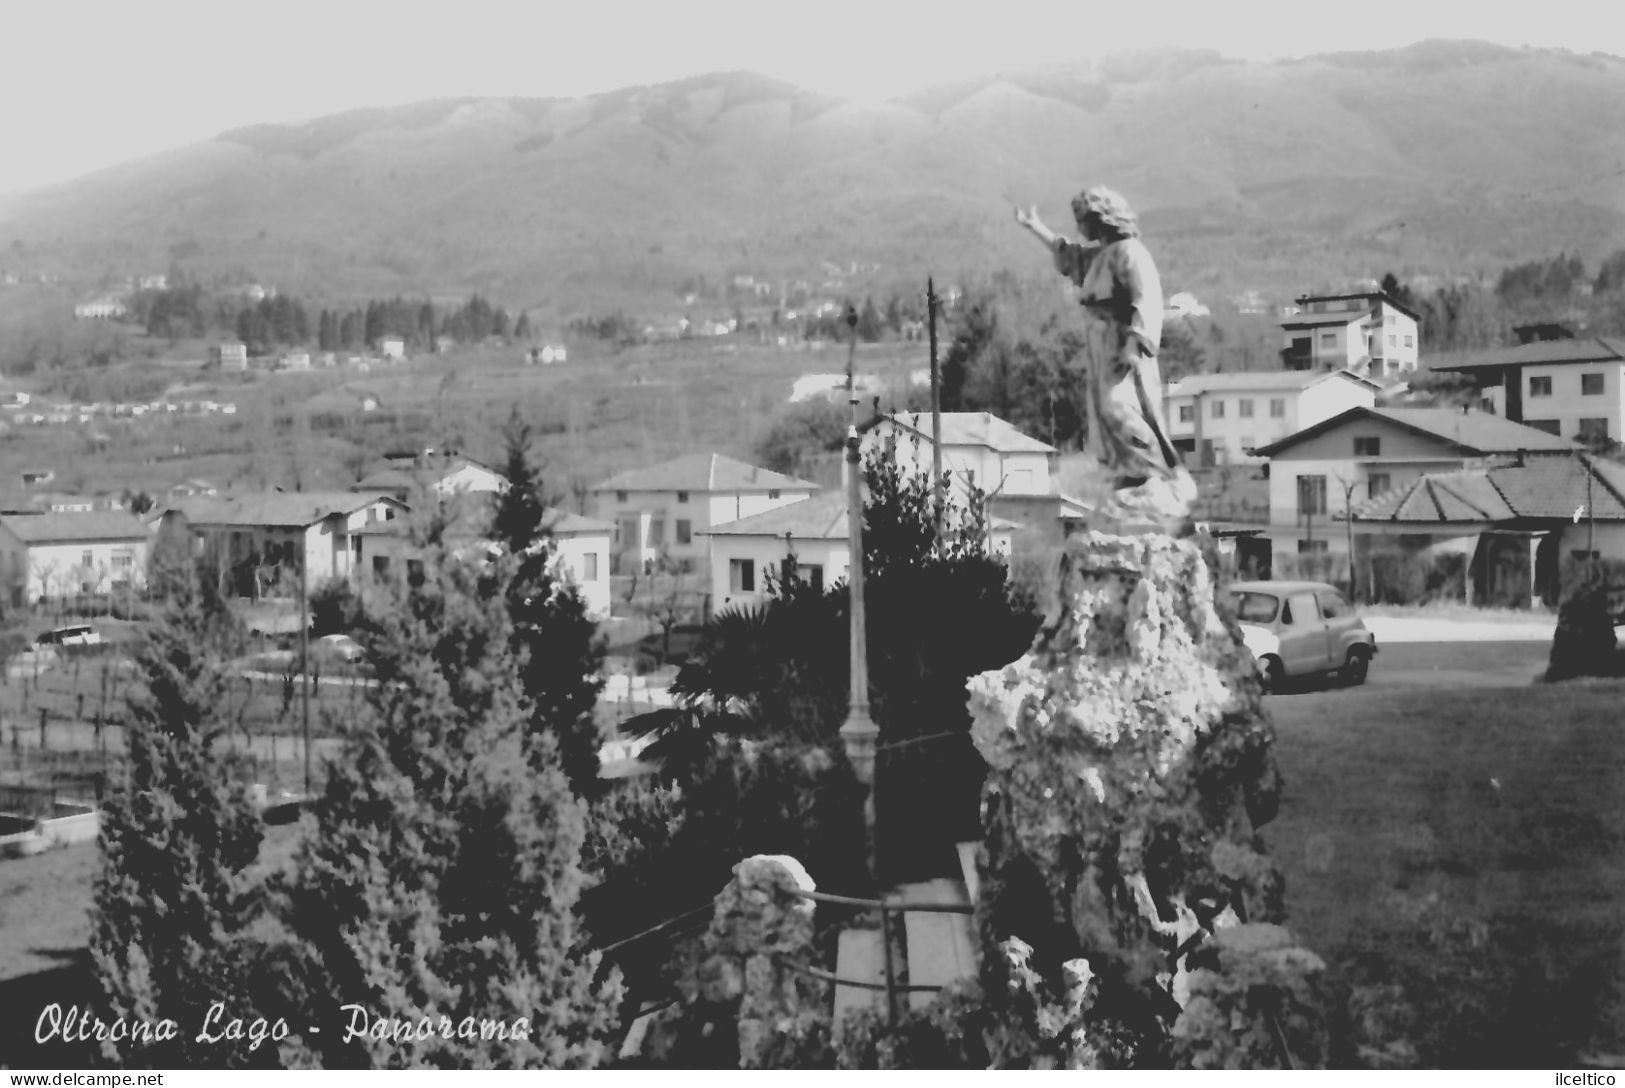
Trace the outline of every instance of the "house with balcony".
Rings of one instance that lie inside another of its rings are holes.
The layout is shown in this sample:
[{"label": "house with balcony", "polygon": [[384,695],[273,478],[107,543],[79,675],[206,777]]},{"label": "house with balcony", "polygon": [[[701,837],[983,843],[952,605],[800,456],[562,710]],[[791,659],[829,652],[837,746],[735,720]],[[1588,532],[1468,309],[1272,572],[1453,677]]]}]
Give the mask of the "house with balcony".
[{"label": "house with balcony", "polygon": [[1164,387],[1164,416],[1173,445],[1185,455],[1191,468],[1261,462],[1254,450],[1356,407],[1372,407],[1381,386],[1365,376],[1346,369],[1327,372],[1303,371],[1249,371],[1192,375]]},{"label": "house with balcony", "polygon": [[147,525],[126,510],[64,513],[34,513],[0,517],[0,596],[12,607],[65,597],[140,589],[144,583],[152,534]]},{"label": "house with balcony", "polygon": [[1465,374],[1474,379],[1483,409],[1512,421],[1593,446],[1625,440],[1625,339],[1590,337],[1530,341],[1519,345],[1476,352],[1467,360],[1434,365],[1434,371]]},{"label": "house with balcony", "polygon": [[1568,440],[1484,412],[1437,409],[1358,407],[1323,421],[1255,451],[1268,460],[1270,518],[1266,533],[1273,554],[1341,553],[1345,562],[1350,549],[1350,527],[1344,518],[1352,507],[1413,483],[1423,475],[1484,467],[1497,459],[1574,454],[1578,448]]},{"label": "house with balcony", "polygon": [[363,538],[359,530],[403,516],[407,506],[392,496],[351,492],[270,492],[248,495],[192,496],[172,504],[157,518],[159,537],[180,536],[238,597],[290,596],[302,572],[306,592],[330,579],[354,579],[362,568]]},{"label": "house with balcony", "polygon": [[710,570],[706,532],[714,527],[811,498],[819,485],[712,453],[702,453],[676,458],[656,466],[619,473],[589,488],[592,516],[615,527],[611,564],[615,575],[647,570],[664,557],[683,569],[704,572]]},{"label": "house with balcony", "polygon": [[1295,370],[1350,369],[1386,384],[1417,368],[1419,357],[1419,316],[1415,311],[1380,291],[1338,295],[1305,295],[1296,299],[1298,312],[1280,322],[1286,337],[1281,357],[1285,368]]},{"label": "house with balcony", "polygon": [[[820,588],[848,579],[850,571],[848,496],[832,489],[808,499],[712,527],[705,533],[710,539],[709,572],[714,613],[758,603],[766,596],[770,577],[783,577],[792,556],[798,577]],[[989,547],[994,554],[1009,557],[1016,525],[1002,518],[989,519]]]}]

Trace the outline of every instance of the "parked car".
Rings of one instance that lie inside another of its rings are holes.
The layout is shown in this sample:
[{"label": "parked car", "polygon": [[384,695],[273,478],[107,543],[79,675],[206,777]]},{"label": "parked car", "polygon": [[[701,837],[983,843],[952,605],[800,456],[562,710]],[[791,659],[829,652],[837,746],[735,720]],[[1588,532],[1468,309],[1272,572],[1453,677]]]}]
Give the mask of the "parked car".
[{"label": "parked car", "polygon": [[1284,680],[1322,674],[1335,674],[1345,683],[1356,686],[1366,680],[1371,661],[1378,651],[1375,637],[1337,589],[1325,583],[1294,581],[1233,582],[1228,589],[1245,642],[1254,657],[1266,690],[1276,690]]},{"label": "parked car", "polygon": [[100,633],[94,630],[89,624],[64,626],[41,634],[34,640],[38,646],[82,646],[99,645],[104,641]]},{"label": "parked car", "polygon": [[354,662],[363,656],[363,649],[351,636],[344,634],[329,634],[318,639],[312,646],[312,650],[341,659],[346,662]]}]

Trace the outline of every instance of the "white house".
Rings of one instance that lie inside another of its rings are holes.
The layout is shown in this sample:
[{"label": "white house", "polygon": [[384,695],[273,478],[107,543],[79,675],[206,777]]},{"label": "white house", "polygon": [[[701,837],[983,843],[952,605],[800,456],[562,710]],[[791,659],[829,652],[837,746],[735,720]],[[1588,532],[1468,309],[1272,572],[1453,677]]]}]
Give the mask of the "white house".
[{"label": "white house", "polygon": [[383,337],[378,341],[377,348],[381,358],[397,361],[405,359],[405,341],[399,337]]},{"label": "white house", "polygon": [[405,512],[405,504],[387,495],[341,492],[269,492],[246,496],[197,496],[180,500],[164,511],[159,520],[159,534],[183,534],[193,542],[194,553],[206,559],[240,596],[259,597],[273,590],[283,573],[295,577],[302,570],[307,591],[333,578],[350,579],[357,574],[362,554],[362,528],[397,518]]},{"label": "white house", "polygon": [[627,471],[591,487],[594,516],[615,526],[614,573],[625,573],[649,565],[664,556],[690,569],[707,569],[707,547],[702,535],[715,526],[808,499],[818,489],[818,485],[713,453],[703,453],[678,458],[650,468]]},{"label": "white house", "polygon": [[89,513],[42,513],[0,517],[0,591],[13,607],[54,597],[140,588],[144,584],[151,533],[142,521],[125,511],[100,511]]},{"label": "white house", "polygon": [[[812,498],[712,527],[706,533],[710,538],[710,570],[713,612],[749,605],[765,598],[769,577],[782,577],[789,556],[794,555],[798,577],[820,588],[848,578],[851,566],[847,495],[831,490]],[[989,545],[994,554],[1009,557],[1016,525],[1002,519],[991,519]]]},{"label": "white house", "polygon": [[1193,458],[1196,466],[1256,463],[1259,459],[1252,451],[1355,407],[1373,407],[1380,385],[1350,370],[1323,372],[1289,371],[1250,371],[1193,375],[1164,387],[1164,417],[1174,446]]},{"label": "white house", "polygon": [[[962,487],[976,486],[991,495],[1029,496],[1054,494],[1051,477],[1057,452],[1054,447],[1026,435],[1007,422],[987,412],[941,412],[941,457],[943,468],[952,473],[955,484]],[[881,418],[868,428],[863,440],[865,454],[882,447],[889,441],[895,441],[896,457],[908,460],[929,473],[933,464],[932,418],[929,412],[898,412]]]},{"label": "white house", "polygon": [[1380,291],[1341,295],[1307,295],[1297,298],[1298,312],[1281,322],[1286,338],[1281,358],[1288,369],[1351,369],[1385,381],[1416,369],[1419,356],[1419,314]]},{"label": "white house", "polygon": [[502,474],[469,458],[456,456],[443,459],[430,457],[414,460],[393,459],[388,467],[369,474],[350,489],[357,492],[381,492],[392,494],[404,502],[420,488],[442,497],[458,494],[494,494],[507,490],[507,480]]},{"label": "white house", "polygon": [[1429,474],[1483,466],[1492,457],[1516,458],[1521,454],[1575,453],[1576,446],[1565,439],[1482,412],[1441,409],[1407,409],[1359,407],[1323,421],[1256,451],[1269,459],[1270,520],[1267,534],[1277,552],[1348,552],[1348,527],[1332,522],[1345,516],[1350,508]]},{"label": "white house", "polygon": [[122,318],[128,313],[127,308],[123,302],[110,296],[104,296],[75,306],[75,316],[80,319],[107,320]]},{"label": "white house", "polygon": [[1476,353],[1469,361],[1437,365],[1434,370],[1467,374],[1476,380],[1485,409],[1550,433],[1587,442],[1625,439],[1625,339],[1592,337],[1535,342]]},{"label": "white house", "polygon": [[[546,513],[546,527],[551,536],[556,557],[554,570],[563,574],[580,591],[590,617],[599,621],[610,616],[611,590],[609,578],[610,550],[613,525],[551,508]],[[412,543],[406,534],[404,518],[370,524],[357,531],[361,544],[359,567],[368,576],[358,581],[363,588],[388,579],[409,576],[423,560],[423,550]],[[482,550],[489,547],[487,528],[490,522],[490,493],[484,493],[458,509],[454,525],[447,530],[446,539],[457,548]]]}]

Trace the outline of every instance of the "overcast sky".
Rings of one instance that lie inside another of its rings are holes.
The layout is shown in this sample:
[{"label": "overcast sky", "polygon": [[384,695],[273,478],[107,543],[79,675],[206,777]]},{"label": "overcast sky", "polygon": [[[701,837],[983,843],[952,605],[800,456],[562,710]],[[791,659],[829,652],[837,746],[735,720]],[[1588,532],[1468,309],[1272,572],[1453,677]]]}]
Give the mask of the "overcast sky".
[{"label": "overcast sky", "polygon": [[1292,0],[1011,0],[905,3],[888,0],[667,0],[657,3],[616,0],[461,0],[435,5],[344,0],[5,0],[0,22],[7,47],[0,62],[0,194],[42,186],[250,123],[296,121],[354,108],[460,95],[576,96],[714,71],[747,68],[842,97],[880,100],[955,78],[1136,48],[1207,47],[1236,58],[1267,59],[1339,50],[1386,48],[1438,37],[1477,38],[1512,46],[1532,45],[1625,54],[1625,5],[1588,0],[1458,2],[1379,0],[1324,5]]}]

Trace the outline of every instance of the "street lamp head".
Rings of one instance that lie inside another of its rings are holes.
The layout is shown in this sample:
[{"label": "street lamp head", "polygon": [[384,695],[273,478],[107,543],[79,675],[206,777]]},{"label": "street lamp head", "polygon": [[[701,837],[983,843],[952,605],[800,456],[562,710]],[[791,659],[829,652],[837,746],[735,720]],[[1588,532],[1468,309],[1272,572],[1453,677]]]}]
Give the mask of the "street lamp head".
[{"label": "street lamp head", "polygon": [[846,324],[851,328],[855,328],[860,320],[854,305],[849,304],[846,310],[845,317]]},{"label": "street lamp head", "polygon": [[843,742],[846,756],[858,781],[866,786],[872,785],[874,780],[879,727],[864,713],[855,710],[841,727],[839,732]]}]

